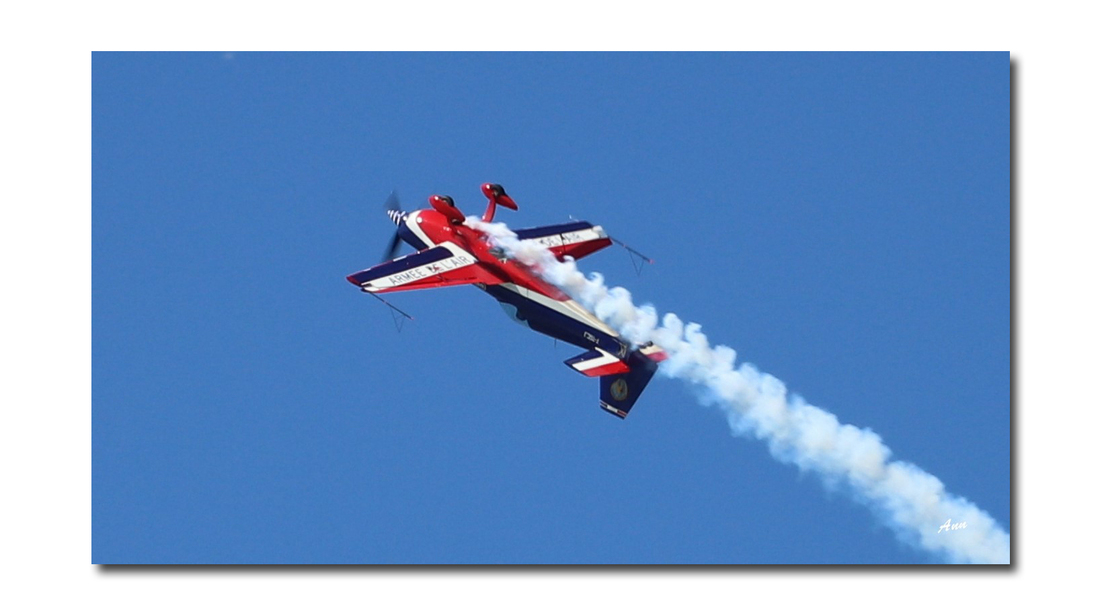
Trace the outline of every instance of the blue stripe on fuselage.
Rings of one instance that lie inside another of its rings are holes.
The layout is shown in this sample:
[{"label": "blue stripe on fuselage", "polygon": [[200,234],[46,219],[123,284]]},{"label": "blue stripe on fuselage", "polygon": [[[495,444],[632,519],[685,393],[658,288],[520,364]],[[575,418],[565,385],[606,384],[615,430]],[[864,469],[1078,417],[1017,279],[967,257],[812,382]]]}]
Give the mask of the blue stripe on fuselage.
[{"label": "blue stripe on fuselage", "polygon": [[418,251],[423,250],[429,246],[423,241],[403,222],[398,229],[398,233],[400,238]]},{"label": "blue stripe on fuselage", "polygon": [[507,304],[516,309],[514,319],[523,322],[529,327],[536,331],[584,349],[600,348],[617,357],[625,357],[630,351],[630,345],[611,335],[592,326],[553,309],[501,285],[485,286],[485,291],[503,304]]}]

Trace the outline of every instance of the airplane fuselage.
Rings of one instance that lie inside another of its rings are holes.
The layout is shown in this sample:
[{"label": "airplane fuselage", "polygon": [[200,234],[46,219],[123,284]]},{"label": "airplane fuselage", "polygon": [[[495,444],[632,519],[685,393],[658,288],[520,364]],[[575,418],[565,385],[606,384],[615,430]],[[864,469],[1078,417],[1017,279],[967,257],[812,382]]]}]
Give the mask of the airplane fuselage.
[{"label": "airplane fuselage", "polygon": [[507,314],[516,321],[536,331],[586,350],[599,348],[622,359],[630,350],[630,345],[621,339],[615,331],[559,289],[545,281],[524,264],[508,257],[490,244],[482,233],[465,225],[451,223],[444,214],[432,209],[424,209],[405,214],[399,233],[403,240],[419,250],[451,242],[474,256],[481,266],[503,281],[499,284],[474,283],[500,303]]}]

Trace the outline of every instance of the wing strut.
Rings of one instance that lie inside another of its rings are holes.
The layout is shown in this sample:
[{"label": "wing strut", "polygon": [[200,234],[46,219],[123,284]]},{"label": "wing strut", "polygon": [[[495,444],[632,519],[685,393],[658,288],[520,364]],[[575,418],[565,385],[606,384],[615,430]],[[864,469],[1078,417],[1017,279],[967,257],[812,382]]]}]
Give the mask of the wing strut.
[{"label": "wing strut", "polygon": [[654,261],[633,248],[618,240],[609,236],[612,241],[624,248],[628,251],[634,268],[638,276],[646,264],[653,264]]},{"label": "wing strut", "polygon": [[378,295],[367,291],[364,291],[387,306],[391,311],[391,315],[398,332],[401,332],[404,321],[402,317],[412,321],[413,317],[395,306]]}]

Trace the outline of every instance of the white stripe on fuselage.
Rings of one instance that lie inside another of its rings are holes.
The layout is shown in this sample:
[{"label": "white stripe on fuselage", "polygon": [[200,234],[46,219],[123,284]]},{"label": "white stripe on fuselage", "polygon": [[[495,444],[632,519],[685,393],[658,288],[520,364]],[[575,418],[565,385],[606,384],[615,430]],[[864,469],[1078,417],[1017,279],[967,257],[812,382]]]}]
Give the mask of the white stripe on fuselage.
[{"label": "white stripe on fuselage", "polygon": [[421,241],[425,243],[426,247],[431,247],[436,245],[419,226],[420,219],[419,212],[420,211],[409,214],[406,218],[406,225]]},{"label": "white stripe on fuselage", "polygon": [[560,313],[574,320],[590,326],[617,338],[619,334],[579,304],[573,300],[559,301],[542,294],[537,291],[522,288],[513,283],[503,283],[502,286],[528,299],[535,301]]}]

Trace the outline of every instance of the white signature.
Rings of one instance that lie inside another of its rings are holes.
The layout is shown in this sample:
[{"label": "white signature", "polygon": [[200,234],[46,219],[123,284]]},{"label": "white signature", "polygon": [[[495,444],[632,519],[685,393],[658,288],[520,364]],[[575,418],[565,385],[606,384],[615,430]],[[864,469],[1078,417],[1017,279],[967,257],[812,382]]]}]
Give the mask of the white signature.
[{"label": "white signature", "polygon": [[938,533],[945,531],[958,530],[967,528],[967,523],[965,522],[952,523],[951,517],[944,524],[939,527]]}]

